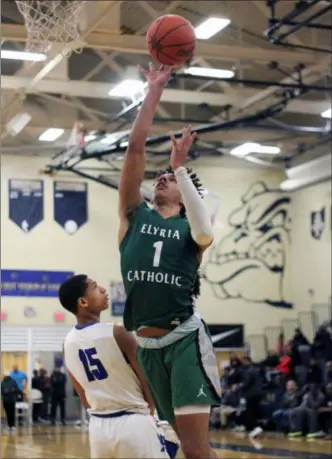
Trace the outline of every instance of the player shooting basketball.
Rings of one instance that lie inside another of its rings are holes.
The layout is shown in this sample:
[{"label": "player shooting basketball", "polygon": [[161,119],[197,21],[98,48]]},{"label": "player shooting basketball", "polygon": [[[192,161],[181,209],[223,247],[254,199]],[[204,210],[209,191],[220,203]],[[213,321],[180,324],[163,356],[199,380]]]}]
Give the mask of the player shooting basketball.
[{"label": "player shooting basketball", "polygon": [[149,71],[141,70],[148,82],[148,92],[133,125],[119,185],[119,209],[120,221],[119,238],[122,274],[127,296],[124,318],[125,328],[136,331],[139,346],[138,359],[151,388],[160,419],[169,421],[178,433],[186,459],[217,457],[209,445],[208,436],[210,406],[219,403],[220,387],[215,353],[204,323],[194,312],[193,298],[198,279],[198,270],[204,250],[213,242],[213,231],[210,217],[200,195],[201,185],[197,177],[189,174],[184,164],[195,137],[190,128],[183,129],[182,139],[177,140],[171,134],[172,146],[170,168],[159,176],[154,188],[152,209],[145,203],[140,193],[145,167],[145,142],[164,88],[170,77],[172,69],[163,67],[157,70],[150,64]]}]

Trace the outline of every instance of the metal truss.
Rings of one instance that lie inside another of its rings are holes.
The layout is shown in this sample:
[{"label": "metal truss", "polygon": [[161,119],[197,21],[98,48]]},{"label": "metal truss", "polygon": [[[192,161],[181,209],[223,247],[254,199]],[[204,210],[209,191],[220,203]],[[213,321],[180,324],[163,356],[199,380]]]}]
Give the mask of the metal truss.
[{"label": "metal truss", "polygon": [[[78,148],[75,152],[68,155],[67,151],[62,152],[55,158],[55,162],[46,166],[44,172],[51,175],[60,171],[67,171],[84,178],[92,180],[111,188],[117,188],[117,182],[114,178],[119,175],[120,169],[111,161],[126,151],[128,143],[128,134],[121,138],[113,141],[111,140],[106,144],[100,143],[108,134],[104,131],[96,133],[96,138],[87,143],[83,148]],[[200,139],[204,134],[210,132],[246,128],[254,126],[260,126],[263,121],[272,119],[284,109],[291,99],[297,98],[306,91],[299,86],[296,90],[289,89],[283,93],[281,100],[270,106],[253,114],[236,118],[232,120],[222,120],[221,122],[202,125],[193,129],[198,135],[198,141],[190,155],[190,159],[195,159],[201,155],[209,155],[213,154],[222,156],[224,152],[222,143],[214,146],[214,153],[209,145],[206,149],[199,146]],[[169,135],[149,137],[146,142],[146,148],[162,145],[169,141]],[[92,159],[98,160],[102,162],[101,166],[105,166],[105,162],[108,162],[107,167],[94,168],[88,167],[82,167],[82,162]],[[163,161],[169,154],[169,150],[159,151],[147,150],[148,157],[158,157]],[[151,179],[157,174],[157,169],[146,172],[145,179]],[[181,137],[181,130],[174,133],[175,137]]]},{"label": "metal truss", "polygon": [[[327,86],[308,84],[304,84],[302,76],[302,72],[305,68],[305,66],[300,64],[294,67],[294,71],[298,74],[298,78],[292,82],[287,83],[259,80],[248,79],[233,77],[232,79],[226,78],[214,77],[208,76],[199,76],[182,73],[172,75],[176,79],[193,80],[216,81],[227,81],[233,84],[244,84],[249,86],[260,87],[277,87],[291,89],[299,89],[300,86],[304,88],[307,91],[332,92],[332,86]],[[277,62],[272,61],[269,66],[273,69],[281,70]],[[290,76],[290,74],[283,72],[285,75]]]},{"label": "metal truss", "polygon": [[[276,17],[276,7],[280,0],[267,0],[267,5],[270,10],[270,16],[268,20],[269,26],[265,33],[271,43],[278,45],[311,51],[330,54],[332,52],[331,48],[326,48],[315,46],[310,46],[287,41],[293,34],[304,28],[323,30],[331,33],[331,25],[315,22],[319,18],[321,18],[328,13],[332,11],[332,4],[330,1],[326,2],[321,0],[302,0],[294,1],[294,8],[290,13],[283,17],[279,18]],[[300,16],[309,12],[311,13],[301,20]],[[283,28],[287,28],[287,31],[281,32]]]}]

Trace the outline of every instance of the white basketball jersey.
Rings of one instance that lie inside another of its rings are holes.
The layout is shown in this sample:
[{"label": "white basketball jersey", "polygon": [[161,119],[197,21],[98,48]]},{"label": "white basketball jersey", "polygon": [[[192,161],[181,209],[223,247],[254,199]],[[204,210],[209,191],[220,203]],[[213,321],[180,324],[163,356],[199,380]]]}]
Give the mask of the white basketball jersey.
[{"label": "white basketball jersey", "polygon": [[134,371],[124,357],[114,337],[113,324],[109,323],[95,323],[82,326],[76,326],[67,334],[64,344],[64,354],[66,366],[85,391],[86,398],[90,406],[89,413],[102,414],[114,413],[125,409],[141,413],[149,413],[148,404],[144,399],[140,383]]}]

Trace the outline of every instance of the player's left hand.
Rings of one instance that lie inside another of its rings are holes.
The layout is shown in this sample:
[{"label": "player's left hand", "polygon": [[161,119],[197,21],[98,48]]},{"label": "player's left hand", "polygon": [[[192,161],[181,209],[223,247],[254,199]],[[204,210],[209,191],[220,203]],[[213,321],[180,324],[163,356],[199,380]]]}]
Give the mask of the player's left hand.
[{"label": "player's left hand", "polygon": [[170,133],[170,137],[173,145],[171,154],[170,163],[171,168],[174,170],[183,165],[187,158],[190,149],[196,137],[196,133],[192,133],[191,126],[182,128],[182,136],[180,139],[176,140],[173,133]]}]

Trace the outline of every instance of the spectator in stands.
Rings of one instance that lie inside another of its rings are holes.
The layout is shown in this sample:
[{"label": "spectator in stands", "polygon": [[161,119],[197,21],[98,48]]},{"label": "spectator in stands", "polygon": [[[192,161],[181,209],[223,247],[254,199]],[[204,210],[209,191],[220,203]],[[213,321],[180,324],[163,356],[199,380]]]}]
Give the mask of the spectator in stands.
[{"label": "spectator in stands", "polygon": [[56,420],[56,415],[57,407],[60,406],[60,411],[61,421],[64,426],[65,424],[65,409],[66,387],[66,381],[67,379],[65,374],[60,371],[62,370],[58,367],[55,367],[54,371],[52,372],[50,380],[51,392],[51,424],[55,426]]},{"label": "spectator in stands", "polygon": [[332,361],[327,361],[329,362],[326,362],[324,374],[324,385],[327,386],[330,384],[332,384]]},{"label": "spectator in stands", "polygon": [[293,346],[310,345],[309,341],[308,340],[305,336],[300,328],[296,328],[295,331],[292,341]]},{"label": "spectator in stands", "polygon": [[48,375],[47,376],[47,372],[44,368],[40,368],[40,375],[42,382],[42,388],[41,390],[43,398],[43,402],[40,415],[41,419],[45,421],[49,419],[49,403],[51,387],[50,384],[50,379]]},{"label": "spectator in stands", "polygon": [[221,387],[224,391],[225,392],[229,387],[228,382],[229,370],[230,372],[230,367],[224,367],[222,371],[223,374],[222,375],[220,379]]},{"label": "spectator in stands", "polygon": [[280,358],[280,361],[276,368],[281,373],[285,376],[288,377],[291,375],[292,371],[292,359],[290,355],[288,353]]},{"label": "spectator in stands", "polygon": [[[241,398],[240,393],[236,385],[232,385],[230,389],[225,392],[222,398],[221,413],[221,425],[224,427],[235,428],[233,429],[239,431],[245,430],[243,426],[243,411],[241,410],[240,403]],[[240,429],[237,427],[241,427]]]},{"label": "spectator in stands", "polygon": [[239,384],[242,378],[242,361],[235,356],[232,356],[230,360],[230,365],[228,373],[227,380],[228,387],[230,387],[235,384]]},{"label": "spectator in stands", "polygon": [[288,435],[291,437],[297,437],[302,435],[302,431],[305,421],[307,421],[307,425],[308,431],[307,438],[318,438],[324,436],[324,432],[318,431],[318,418],[319,410],[323,407],[325,399],[324,395],[318,386],[314,384],[310,384],[308,393],[304,395],[301,405],[290,412],[290,422],[294,427],[293,431]]},{"label": "spectator in stands", "polygon": [[5,372],[4,377],[1,383],[1,393],[3,406],[6,416],[8,427],[9,433],[13,432],[15,425],[15,405],[18,398],[19,393],[19,389],[15,380],[10,376],[9,372]]},{"label": "spectator in stands", "polygon": [[[278,392],[279,386],[279,378],[275,377],[280,376],[280,372],[277,368],[280,363],[280,357],[275,350],[270,350],[267,357],[261,362],[261,366],[263,367],[265,374],[263,379],[265,380],[267,388],[270,390],[274,390],[274,392]],[[281,386],[283,385],[281,380]],[[278,383],[276,382],[278,378]]]},{"label": "spectator in stands", "polygon": [[[41,414],[42,402],[41,404],[40,400],[42,397],[42,381],[40,373],[40,371],[34,369],[31,384],[31,388],[33,391],[33,396],[34,396],[32,408],[32,419],[35,424],[39,422],[40,414]],[[38,392],[40,396],[39,398],[38,396]]]},{"label": "spectator in stands", "polygon": [[325,433],[326,433],[331,436],[332,434],[332,383],[331,383],[326,386],[325,391],[326,396],[324,405],[320,408],[318,410],[319,416],[319,420]]},{"label": "spectator in stands", "polygon": [[296,426],[289,424],[289,414],[291,410],[299,406],[301,400],[297,385],[294,380],[289,380],[286,387],[286,391],[283,395],[280,406],[280,409],[276,410],[272,415],[278,432],[282,432],[286,427],[290,427],[291,432],[296,430]]},{"label": "spectator in stands", "polygon": [[22,401],[24,398],[24,392],[26,389],[28,380],[27,376],[23,371],[19,370],[19,368],[17,364],[15,364],[9,376],[14,379],[18,387],[19,391],[18,398],[19,396],[19,401]]},{"label": "spectator in stands", "polygon": [[317,361],[319,366],[323,370],[326,361],[332,360],[332,338],[329,332],[324,326],[320,326],[317,331],[315,335],[312,347],[313,352],[313,356]]},{"label": "spectator in stands", "polygon": [[280,362],[280,357],[276,350],[269,350],[268,353],[268,355],[265,360],[261,361],[264,366],[269,368],[269,370],[275,368]]},{"label": "spectator in stands", "polygon": [[305,381],[309,384],[321,385],[323,383],[321,370],[316,360],[312,358],[310,362],[307,374],[307,381]]},{"label": "spectator in stands", "polygon": [[263,382],[260,368],[253,364],[252,359],[246,356],[243,360],[244,369],[243,367],[241,388],[242,394],[246,402],[246,409],[244,415],[244,421],[246,429],[250,437],[254,438],[263,432],[262,428],[258,426],[258,422],[260,415],[260,404],[263,393]]},{"label": "spectator in stands", "polygon": [[31,387],[32,389],[41,390],[42,383],[41,380],[40,374],[38,370],[34,370],[33,372],[33,376],[31,382]]},{"label": "spectator in stands", "polygon": [[311,354],[311,346],[308,340],[303,334],[300,329],[296,329],[294,337],[291,343],[291,350],[290,355],[292,359],[292,368],[291,372],[294,378],[296,379],[298,386],[302,386],[306,384],[307,378],[307,368]]},{"label": "spectator in stands", "polygon": [[[15,381],[18,387],[19,392],[18,390],[17,401],[20,401],[18,402],[24,401],[25,397],[25,391],[27,387],[28,380],[27,376],[23,371],[19,370],[19,368],[17,364],[15,364],[10,374],[11,378]],[[19,410],[18,423],[20,426],[23,425],[23,420],[21,415],[22,411],[23,410]]]},{"label": "spectator in stands", "polygon": [[281,357],[282,356],[286,354],[290,351],[290,343],[286,342],[285,341],[284,333],[280,333],[278,337],[277,343],[276,346],[276,354]]}]

